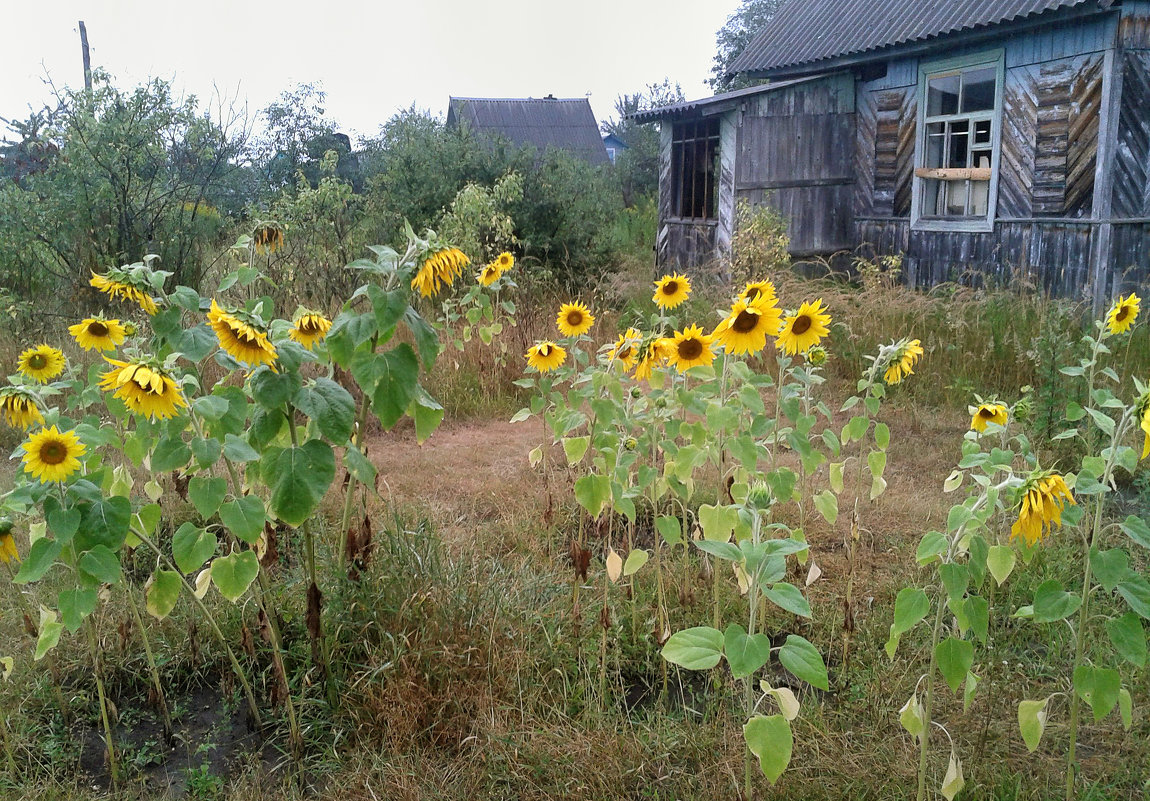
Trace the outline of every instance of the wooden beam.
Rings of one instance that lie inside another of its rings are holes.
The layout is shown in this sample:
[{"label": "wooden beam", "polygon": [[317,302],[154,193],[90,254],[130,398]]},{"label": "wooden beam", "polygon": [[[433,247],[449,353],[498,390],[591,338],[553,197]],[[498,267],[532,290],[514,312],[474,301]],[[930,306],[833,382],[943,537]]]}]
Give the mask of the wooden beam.
[{"label": "wooden beam", "polygon": [[79,23],[79,31],[81,40],[83,68],[85,88],[89,93],[92,91],[92,78],[90,58],[89,46],[85,22],[81,20]]},{"label": "wooden beam", "polygon": [[992,168],[932,168],[920,167],[914,169],[914,175],[919,178],[949,181],[969,180],[982,181],[989,181],[992,176]]},{"label": "wooden beam", "polygon": [[855,183],[855,178],[851,176],[836,177],[811,179],[776,180],[739,183],[736,187],[737,191],[786,189],[791,188],[850,185]]}]

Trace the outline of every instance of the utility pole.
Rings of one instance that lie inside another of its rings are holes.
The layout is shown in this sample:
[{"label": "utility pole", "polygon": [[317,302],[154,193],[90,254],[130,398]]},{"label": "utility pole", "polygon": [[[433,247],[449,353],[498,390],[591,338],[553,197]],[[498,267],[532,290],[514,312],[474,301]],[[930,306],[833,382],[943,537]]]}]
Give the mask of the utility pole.
[{"label": "utility pole", "polygon": [[85,88],[90,93],[92,89],[92,82],[90,58],[89,47],[85,22],[81,20],[79,23],[79,29],[81,41]]}]

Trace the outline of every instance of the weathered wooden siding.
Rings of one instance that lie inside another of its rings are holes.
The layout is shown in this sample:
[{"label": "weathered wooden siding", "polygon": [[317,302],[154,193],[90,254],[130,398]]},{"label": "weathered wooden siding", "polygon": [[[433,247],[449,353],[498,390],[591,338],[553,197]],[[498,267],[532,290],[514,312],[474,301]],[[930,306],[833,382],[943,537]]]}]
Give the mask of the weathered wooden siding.
[{"label": "weathered wooden siding", "polygon": [[755,205],[770,205],[788,218],[788,232],[792,254],[830,253],[851,246],[853,237],[851,207],[855,181],[853,161],[855,126],[853,79],[847,75],[840,75],[758,96],[748,103],[739,120],[735,174],[735,197]]},{"label": "weathered wooden siding", "polygon": [[1150,283],[1150,203],[1150,3],[1127,1],[1124,5],[1117,36],[1119,45],[1116,84],[1120,87],[1121,97],[1115,136],[1111,217],[1116,221],[1112,227],[1110,257],[1111,276],[1108,296]]},{"label": "weathered wooden siding", "polygon": [[[720,142],[719,149],[720,171],[716,209],[717,215],[715,234],[715,252],[721,264],[729,260],[734,223],[735,203],[735,172],[737,156],[737,126],[735,113],[723,114],[720,123]],[[730,277],[724,274],[723,279]]]}]

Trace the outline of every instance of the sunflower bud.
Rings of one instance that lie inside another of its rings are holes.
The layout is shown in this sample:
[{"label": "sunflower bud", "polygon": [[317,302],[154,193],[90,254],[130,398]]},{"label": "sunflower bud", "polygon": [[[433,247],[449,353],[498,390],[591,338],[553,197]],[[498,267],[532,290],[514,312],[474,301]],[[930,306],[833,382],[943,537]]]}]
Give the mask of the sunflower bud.
[{"label": "sunflower bud", "polygon": [[634,451],[637,447],[638,443],[636,438],[632,437],[628,437],[624,442],[624,448],[628,451]]},{"label": "sunflower bud", "polygon": [[828,356],[826,349],[820,346],[814,346],[808,350],[806,357],[809,364],[813,366],[820,366],[827,362]]},{"label": "sunflower bud", "polygon": [[667,400],[661,397],[656,400],[655,404],[656,408],[661,409],[665,409],[667,405]]},{"label": "sunflower bud", "polygon": [[633,399],[637,399],[641,398],[643,394],[641,389],[636,386],[631,388],[630,394]]},{"label": "sunflower bud", "polygon": [[8,535],[12,532],[13,526],[13,521],[7,517],[0,517],[0,536]]},{"label": "sunflower bud", "polygon": [[772,495],[769,486],[763,482],[755,482],[751,487],[747,496],[747,504],[752,507],[762,510],[768,509],[772,503]]},{"label": "sunflower bud", "polygon": [[136,335],[138,331],[137,326],[133,323],[129,322],[125,322],[123,325],[124,331],[127,336],[132,336]]}]

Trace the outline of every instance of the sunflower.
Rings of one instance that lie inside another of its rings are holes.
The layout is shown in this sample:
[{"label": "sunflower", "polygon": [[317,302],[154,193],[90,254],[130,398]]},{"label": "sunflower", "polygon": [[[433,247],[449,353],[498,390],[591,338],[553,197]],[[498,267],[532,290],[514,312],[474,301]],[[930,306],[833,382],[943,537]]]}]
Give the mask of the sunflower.
[{"label": "sunflower", "polygon": [[23,446],[24,454],[22,459],[25,464],[24,470],[44,483],[63,481],[80,469],[79,457],[85,453],[86,448],[79,440],[74,431],[60,433],[55,425],[41,430],[30,436]]},{"label": "sunflower", "polygon": [[550,372],[563,364],[566,358],[566,353],[565,349],[551,341],[539,342],[528,350],[525,355],[529,366],[542,373]]},{"label": "sunflower", "polygon": [[993,423],[1005,427],[1008,421],[1008,409],[1005,404],[997,403],[980,403],[978,407],[972,412],[971,429],[984,432],[989,424]]},{"label": "sunflower", "polygon": [[610,361],[617,361],[622,364],[624,371],[628,371],[634,366],[636,359],[636,351],[642,339],[642,333],[634,328],[628,328],[626,332],[620,335],[617,341],[611,350],[608,357]]},{"label": "sunflower", "polygon": [[252,241],[257,253],[263,255],[271,255],[284,244],[284,232],[282,226],[275,222],[260,223],[253,232]]},{"label": "sunflower", "polygon": [[769,280],[764,279],[760,281],[748,282],[738,296],[738,300],[752,301],[761,299],[768,304],[772,304],[777,302],[777,296],[774,284]]},{"label": "sunflower", "polygon": [[274,362],[277,356],[275,347],[269,340],[265,331],[261,330],[235,313],[221,308],[213,298],[207,317],[210,325],[216,334],[220,347],[237,360],[250,366],[257,366]]},{"label": "sunflower", "polygon": [[411,289],[418,289],[423,297],[429,297],[438,294],[443,283],[450,287],[456,278],[460,276],[470,262],[469,258],[458,248],[443,248],[430,253],[411,282]]},{"label": "sunflower", "polygon": [[496,259],[494,263],[498,267],[500,276],[514,267],[515,259],[511,253],[506,251],[501,253]]},{"label": "sunflower", "polygon": [[1010,536],[1024,539],[1028,546],[1033,546],[1049,533],[1055,524],[1061,527],[1061,514],[1066,502],[1076,505],[1076,501],[1062,476],[1054,473],[1033,474],[1023,487],[1018,519],[1012,527]]},{"label": "sunflower", "polygon": [[124,362],[108,359],[113,368],[103,373],[100,384],[103,389],[114,392],[114,396],[122,400],[133,413],[152,418],[168,419],[174,416],[179,408],[185,408],[187,403],[174,379],[162,369],[148,362]]},{"label": "sunflower", "polygon": [[668,342],[674,341],[662,338],[655,338],[640,344],[638,362],[635,368],[634,377],[638,380],[649,380],[654,367],[658,366],[665,362],[669,356]]},{"label": "sunflower", "polygon": [[41,384],[47,383],[58,376],[64,371],[66,363],[63,353],[58,349],[42,343],[21,353],[17,361],[17,369],[23,375]]},{"label": "sunflower", "polygon": [[566,337],[576,337],[585,334],[593,325],[595,319],[584,303],[576,302],[562,304],[556,322],[559,331]]},{"label": "sunflower", "polygon": [[759,352],[765,347],[767,337],[777,335],[781,315],[780,310],[771,302],[761,296],[752,301],[738,299],[733,305],[728,316],[717,326],[712,334],[714,340],[728,352],[734,354],[751,354]]},{"label": "sunflower", "polygon": [[673,309],[686,301],[691,291],[691,284],[687,277],[678,273],[668,276],[664,276],[655,282],[655,292],[652,300],[662,309]]},{"label": "sunflower", "polygon": [[680,331],[675,332],[673,338],[667,338],[667,350],[669,363],[674,366],[680,374],[692,367],[703,365],[710,365],[714,360],[716,355],[711,347],[713,338],[710,334],[706,336],[698,325],[691,325]]},{"label": "sunflower", "polygon": [[136,303],[149,315],[155,315],[158,311],[158,307],[154,298],[128,281],[126,275],[120,271],[109,271],[113,277],[111,278],[93,273],[89,284],[112,298]]},{"label": "sunflower", "polygon": [[289,333],[290,339],[306,347],[311,348],[318,342],[323,340],[332,326],[332,321],[321,314],[302,308],[296,315],[293,321],[293,326]]},{"label": "sunflower", "polygon": [[909,340],[904,339],[898,344],[898,348],[884,374],[884,381],[889,385],[899,384],[903,378],[913,374],[913,368],[918,359],[924,352],[919,339]]},{"label": "sunflower", "polygon": [[820,298],[812,303],[804,302],[796,313],[786,317],[776,342],[776,347],[788,355],[803,353],[819,343],[829,332],[830,316],[826,314]]},{"label": "sunflower", "polygon": [[83,350],[93,350],[106,351],[113,350],[123,342],[126,336],[125,328],[118,319],[107,320],[102,317],[87,318],[67,329]]},{"label": "sunflower", "polygon": [[805,355],[808,363],[812,366],[820,366],[826,363],[829,357],[828,351],[824,348],[820,346],[814,346],[807,351]]},{"label": "sunflower", "polygon": [[1140,299],[1136,294],[1132,293],[1124,299],[1121,295],[1108,312],[1106,321],[1109,333],[1113,335],[1124,333],[1134,325],[1139,311]]},{"label": "sunflower", "polygon": [[16,546],[14,538],[10,530],[0,533],[0,562],[7,563],[14,562],[20,562],[19,553]]},{"label": "sunflower", "polygon": [[35,397],[28,389],[17,386],[8,386],[0,389],[0,409],[9,425],[26,431],[35,424],[44,422],[44,418]]},{"label": "sunflower", "polygon": [[485,287],[491,286],[501,275],[498,266],[496,262],[491,262],[483,267],[477,277],[478,282]]},{"label": "sunflower", "polygon": [[1137,405],[1137,413],[1141,429],[1144,433],[1144,445],[1141,457],[1144,460],[1150,453],[1150,390],[1146,390],[1140,398]]}]

